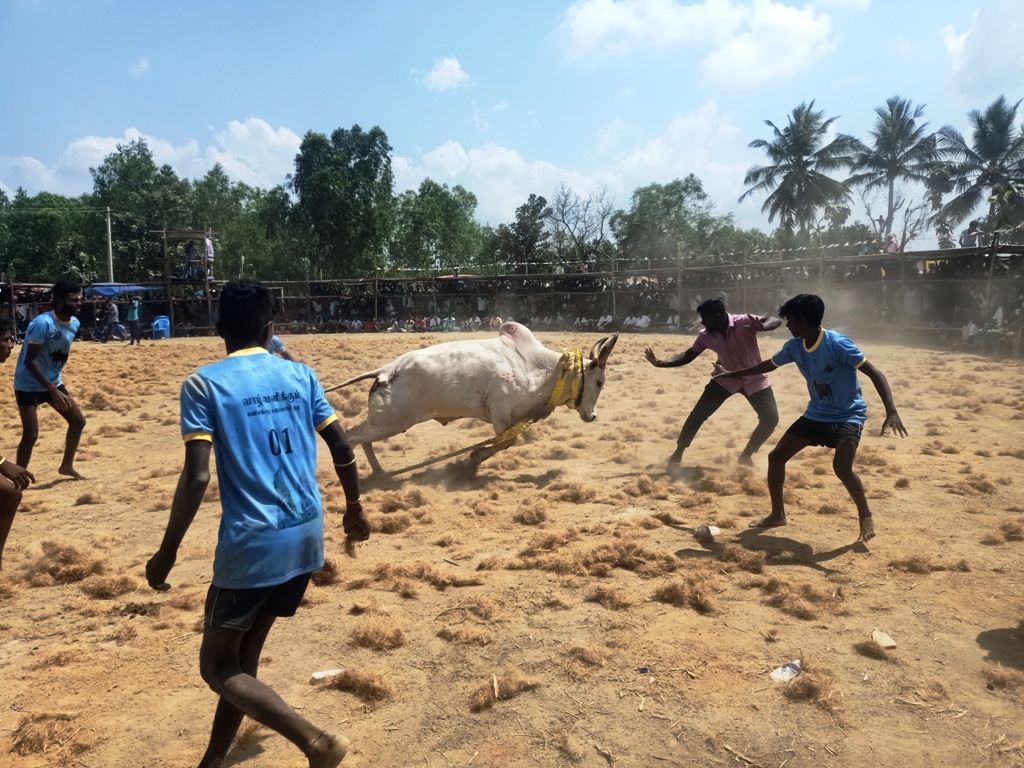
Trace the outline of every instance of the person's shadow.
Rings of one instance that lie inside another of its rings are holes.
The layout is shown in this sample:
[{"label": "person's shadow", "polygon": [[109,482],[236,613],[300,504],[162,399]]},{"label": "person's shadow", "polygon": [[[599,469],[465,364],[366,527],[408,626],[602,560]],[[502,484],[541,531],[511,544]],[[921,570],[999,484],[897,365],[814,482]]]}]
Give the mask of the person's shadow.
[{"label": "person's shadow", "polygon": [[987,651],[986,659],[1007,666],[1024,670],[1024,626],[1019,625],[1015,628],[999,628],[982,631],[977,637],[977,641],[980,647]]}]

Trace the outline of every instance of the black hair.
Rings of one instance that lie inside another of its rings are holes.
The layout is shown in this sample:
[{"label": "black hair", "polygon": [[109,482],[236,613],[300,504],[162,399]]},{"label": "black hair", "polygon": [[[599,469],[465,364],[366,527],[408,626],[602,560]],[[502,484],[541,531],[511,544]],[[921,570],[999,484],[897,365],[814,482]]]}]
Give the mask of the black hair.
[{"label": "black hair", "polygon": [[72,279],[61,279],[55,283],[51,290],[54,299],[64,299],[68,296],[77,293],[82,293],[82,286],[80,282]]},{"label": "black hair", "polygon": [[217,323],[218,334],[223,338],[228,338],[246,342],[259,340],[267,324],[272,321],[276,308],[274,298],[270,290],[258,281],[250,279],[241,279],[230,282],[220,290],[219,301],[219,315]]},{"label": "black hair", "polygon": [[803,321],[813,328],[820,327],[824,314],[824,303],[820,297],[814,294],[800,294],[783,303],[779,309],[779,317],[797,319]]},{"label": "black hair", "polygon": [[14,333],[14,325],[12,321],[8,318],[0,318],[0,336],[6,333]]},{"label": "black hair", "polygon": [[708,299],[702,303],[696,308],[696,312],[701,315],[726,315],[726,310],[724,302],[720,299]]}]

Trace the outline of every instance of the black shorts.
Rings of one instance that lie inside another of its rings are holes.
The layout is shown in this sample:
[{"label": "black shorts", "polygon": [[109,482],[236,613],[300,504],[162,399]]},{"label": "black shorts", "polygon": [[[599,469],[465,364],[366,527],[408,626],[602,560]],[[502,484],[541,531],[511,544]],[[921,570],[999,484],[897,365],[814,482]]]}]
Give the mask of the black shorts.
[{"label": "black shorts", "polygon": [[811,445],[835,448],[841,440],[851,440],[858,446],[862,433],[862,425],[855,422],[835,423],[823,422],[812,420],[806,417],[800,417],[787,429],[786,434],[805,440]]},{"label": "black shorts", "polygon": [[247,631],[251,629],[256,618],[261,615],[280,617],[294,616],[306,590],[312,573],[305,573],[281,584],[268,587],[248,589],[226,589],[211,585],[206,599],[204,625],[212,627],[219,627]]},{"label": "black shorts", "polygon": [[[20,407],[32,407],[51,402],[51,391],[29,391],[15,390],[16,400],[16,404]],[[66,395],[70,397],[66,387],[62,384],[56,388]]]}]

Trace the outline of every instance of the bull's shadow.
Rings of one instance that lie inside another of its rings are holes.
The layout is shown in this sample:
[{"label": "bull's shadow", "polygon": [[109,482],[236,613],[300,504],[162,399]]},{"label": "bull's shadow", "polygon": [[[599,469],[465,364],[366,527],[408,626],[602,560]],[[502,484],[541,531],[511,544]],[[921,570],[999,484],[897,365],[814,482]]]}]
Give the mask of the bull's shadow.
[{"label": "bull's shadow", "polygon": [[519,473],[515,476],[498,472],[488,473],[481,471],[482,467],[474,466],[467,460],[443,462],[414,472],[395,474],[371,474],[360,478],[360,485],[367,490],[401,490],[411,481],[417,484],[452,490],[480,490],[485,489],[496,483],[511,481],[519,484],[532,485],[541,490],[564,474],[562,469],[552,469],[542,474]]}]

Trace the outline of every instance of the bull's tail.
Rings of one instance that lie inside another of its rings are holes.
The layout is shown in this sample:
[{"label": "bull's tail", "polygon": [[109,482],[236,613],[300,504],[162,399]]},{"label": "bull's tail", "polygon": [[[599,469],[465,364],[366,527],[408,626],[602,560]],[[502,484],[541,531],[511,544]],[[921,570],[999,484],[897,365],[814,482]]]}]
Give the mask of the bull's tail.
[{"label": "bull's tail", "polygon": [[373,378],[374,379],[381,374],[384,370],[383,368],[370,372],[364,373],[348,380],[340,384],[334,385],[324,389],[325,393],[343,388],[360,381]]}]

